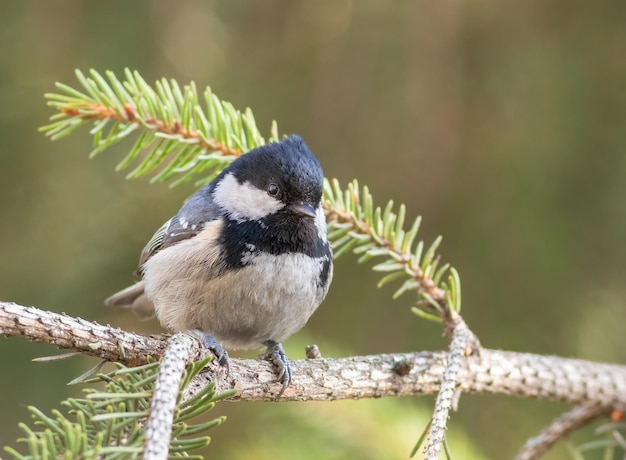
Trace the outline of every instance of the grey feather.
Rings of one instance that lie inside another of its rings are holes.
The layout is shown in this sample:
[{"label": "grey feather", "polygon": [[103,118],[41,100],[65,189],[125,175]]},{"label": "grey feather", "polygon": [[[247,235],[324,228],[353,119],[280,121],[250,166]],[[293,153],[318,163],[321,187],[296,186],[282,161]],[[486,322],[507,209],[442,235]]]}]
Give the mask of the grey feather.
[{"label": "grey feather", "polygon": [[132,309],[139,319],[146,320],[153,318],[155,314],[154,304],[146,297],[144,290],[144,282],[140,281],[131,286],[108,297],[104,302],[105,306],[113,306]]},{"label": "grey feather", "polygon": [[144,263],[154,254],[160,249],[162,248],[165,237],[167,233],[167,230],[172,220],[173,219],[169,219],[157,230],[148,242],[144,248],[141,253],[137,271],[135,273],[136,276],[140,276],[140,270]]}]

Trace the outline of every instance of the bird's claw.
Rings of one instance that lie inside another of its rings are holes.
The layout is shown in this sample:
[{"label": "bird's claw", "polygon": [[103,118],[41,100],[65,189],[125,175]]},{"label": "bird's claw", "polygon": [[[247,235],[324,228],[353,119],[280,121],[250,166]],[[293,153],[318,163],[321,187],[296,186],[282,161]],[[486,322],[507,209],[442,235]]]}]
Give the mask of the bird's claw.
[{"label": "bird's claw", "polygon": [[281,344],[271,340],[269,340],[262,343],[268,347],[266,351],[261,357],[272,362],[277,367],[278,381],[283,385],[277,397],[281,396],[290,384],[292,377],[292,372],[289,360]]},{"label": "bird's claw", "polygon": [[230,365],[229,356],[227,352],[217,341],[212,335],[203,332],[199,330],[193,330],[192,332],[197,336],[205,347],[211,351],[218,363],[226,369],[226,376],[228,377],[230,370]]}]

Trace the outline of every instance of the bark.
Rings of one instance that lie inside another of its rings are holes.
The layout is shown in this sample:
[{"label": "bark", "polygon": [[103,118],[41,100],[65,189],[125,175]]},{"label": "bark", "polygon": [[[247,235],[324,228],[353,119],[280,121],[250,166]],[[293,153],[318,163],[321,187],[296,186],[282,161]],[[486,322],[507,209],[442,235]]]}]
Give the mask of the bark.
[{"label": "bark", "polygon": [[[554,356],[481,349],[480,353],[462,360],[457,375],[457,391],[464,393],[496,394],[566,402],[575,405],[593,402],[605,406],[623,406],[626,402],[626,366],[592,362]],[[294,401],[352,399],[434,394],[438,393],[447,361],[448,351],[372,355],[370,356],[292,360],[293,379],[291,386],[280,396],[279,401]],[[142,336],[81,319],[0,301],[0,333],[9,336],[23,336],[34,341],[50,343],[62,348],[70,349],[111,361],[116,361],[131,366],[147,362],[147,356],[161,357],[167,345],[167,336]],[[231,359],[230,372],[226,378],[224,369],[213,363],[209,364],[204,372],[195,378],[188,391],[190,396],[211,380],[216,378],[218,391],[235,388],[239,391],[229,401],[274,401],[281,387],[269,362],[255,360]],[[189,355],[191,360],[198,360],[208,352],[195,342]]]}]

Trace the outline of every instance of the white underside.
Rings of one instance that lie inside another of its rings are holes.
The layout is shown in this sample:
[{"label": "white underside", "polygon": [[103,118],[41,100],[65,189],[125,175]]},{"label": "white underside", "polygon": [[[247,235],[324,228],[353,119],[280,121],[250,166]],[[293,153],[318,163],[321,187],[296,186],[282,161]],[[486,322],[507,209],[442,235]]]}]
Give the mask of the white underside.
[{"label": "white underside", "polygon": [[214,336],[220,343],[228,348],[251,348],[266,340],[281,341],[302,328],[324,298],[327,289],[318,288],[318,280],[326,257],[312,258],[300,253],[277,255],[251,253],[245,257],[248,265],[238,270],[228,271],[222,277],[215,277],[212,268],[218,253],[213,244],[215,233],[219,231],[219,222],[209,226],[194,238],[162,250],[149,259],[144,268],[145,293],[154,304],[157,316],[164,326],[174,331],[199,329]]}]

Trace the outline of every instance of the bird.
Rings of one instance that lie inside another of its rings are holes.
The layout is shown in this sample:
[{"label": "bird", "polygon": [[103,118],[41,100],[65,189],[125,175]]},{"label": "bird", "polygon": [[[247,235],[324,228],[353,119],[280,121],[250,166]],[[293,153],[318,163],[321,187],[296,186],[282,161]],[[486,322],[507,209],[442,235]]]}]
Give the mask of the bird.
[{"label": "bird", "polygon": [[186,201],[176,215],[159,228],[143,249],[136,274],[141,280],[106,299],[104,305],[131,308],[141,318],[157,317],[163,326],[173,332],[191,332],[212,352],[219,363],[229,369],[228,349],[247,349],[265,345],[266,351],[260,356],[274,363],[282,394],[292,381],[292,370],[282,342],[303,327],[327,295],[333,274],[332,250],[327,237],[327,226],[322,206],[323,172],[319,162],[300,136],[291,135],[280,140],[260,146],[236,158],[209,183],[201,188]]}]

